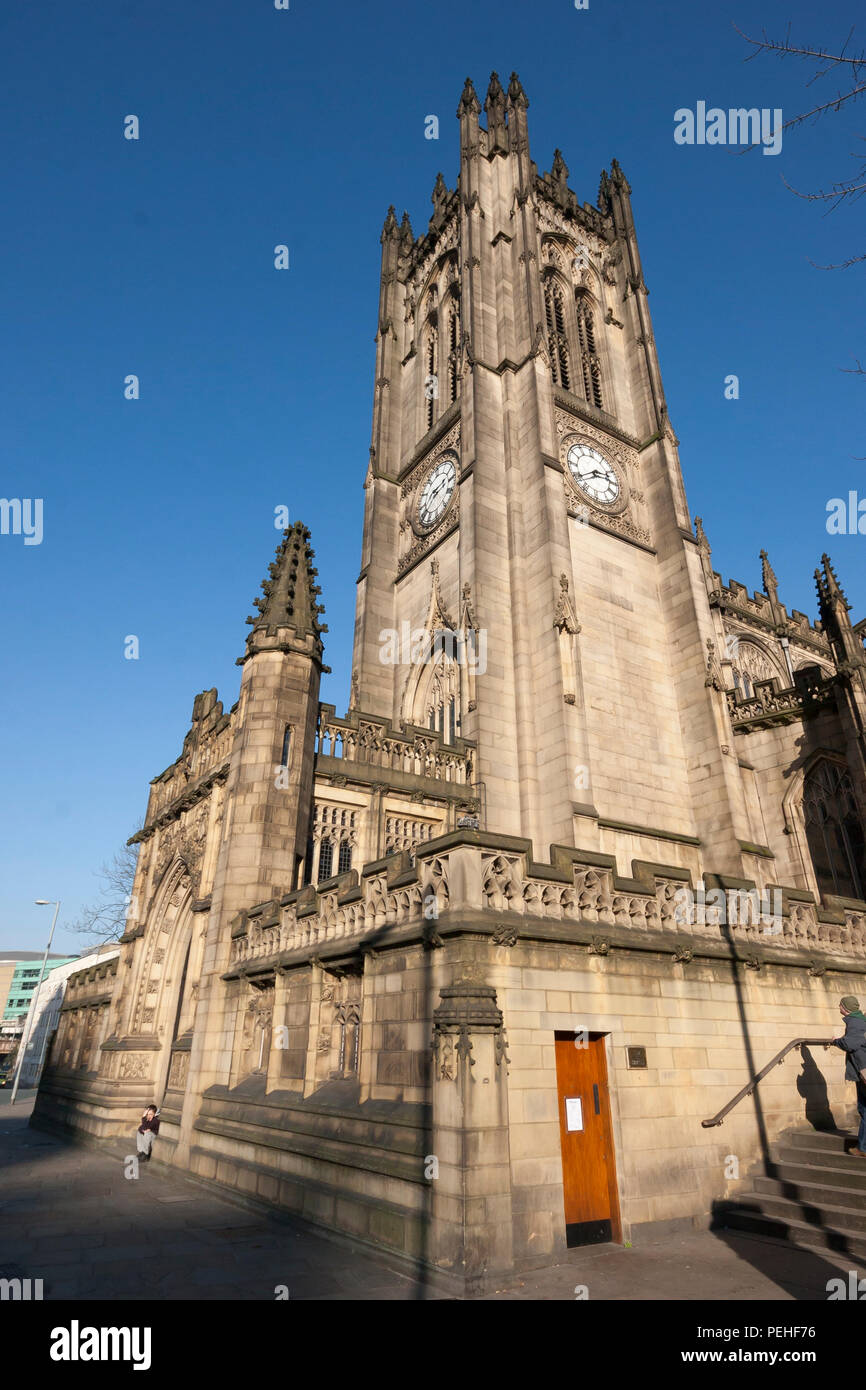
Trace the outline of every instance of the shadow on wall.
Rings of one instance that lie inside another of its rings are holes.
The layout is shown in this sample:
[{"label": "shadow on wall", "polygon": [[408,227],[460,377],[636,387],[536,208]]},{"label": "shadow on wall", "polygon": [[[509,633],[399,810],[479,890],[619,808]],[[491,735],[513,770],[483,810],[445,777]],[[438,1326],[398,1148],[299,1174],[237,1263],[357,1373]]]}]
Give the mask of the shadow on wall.
[{"label": "shadow on wall", "polygon": [[841,1132],[830,1107],[826,1080],[808,1046],[802,1046],[801,1051],[802,1069],[797,1079],[797,1090],[805,1103],[805,1120],[817,1131]]}]

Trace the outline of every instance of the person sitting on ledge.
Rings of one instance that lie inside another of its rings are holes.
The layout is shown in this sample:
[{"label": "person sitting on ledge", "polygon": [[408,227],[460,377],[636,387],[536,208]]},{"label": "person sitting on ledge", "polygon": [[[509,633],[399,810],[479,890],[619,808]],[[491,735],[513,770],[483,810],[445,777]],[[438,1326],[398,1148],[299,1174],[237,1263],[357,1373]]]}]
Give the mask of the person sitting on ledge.
[{"label": "person sitting on ledge", "polygon": [[149,1105],[142,1116],[142,1121],[137,1132],[137,1147],[139,1156],[145,1161],[150,1159],[152,1151],[153,1141],[159,1130],[159,1111],[157,1105]]}]

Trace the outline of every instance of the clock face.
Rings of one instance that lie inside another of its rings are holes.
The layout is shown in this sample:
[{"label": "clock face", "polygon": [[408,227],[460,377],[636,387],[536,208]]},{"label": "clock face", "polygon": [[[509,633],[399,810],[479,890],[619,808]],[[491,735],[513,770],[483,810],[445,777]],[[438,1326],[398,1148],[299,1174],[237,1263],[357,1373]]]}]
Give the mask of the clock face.
[{"label": "clock face", "polygon": [[456,468],[454,459],[450,458],[441,459],[432,470],[423,486],[418,504],[418,520],[423,527],[429,528],[443,515],[453,495],[456,484]]},{"label": "clock face", "polygon": [[567,456],[568,466],[575,481],[582,491],[598,503],[611,504],[616,501],[620,494],[620,483],[616,472],[612,466],[597,450],[586,444],[575,444],[569,450]]}]

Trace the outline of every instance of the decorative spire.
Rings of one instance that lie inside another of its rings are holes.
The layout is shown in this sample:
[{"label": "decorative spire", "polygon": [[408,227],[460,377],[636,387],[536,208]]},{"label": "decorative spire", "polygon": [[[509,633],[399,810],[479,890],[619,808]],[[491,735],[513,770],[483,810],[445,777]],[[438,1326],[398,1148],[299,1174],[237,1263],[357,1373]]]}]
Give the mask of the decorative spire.
[{"label": "decorative spire", "polygon": [[607,171],[603,169],[600,175],[599,187],[597,200],[599,209],[603,212],[609,211],[610,201],[610,180]]},{"label": "decorative spire", "polygon": [[516,72],[512,72],[510,79],[508,91],[508,100],[510,105],[515,106],[519,106],[526,110],[529,106],[529,102],[526,96],[519,78]]},{"label": "decorative spire", "polygon": [[441,594],[439,576],[439,561],[435,557],[431,562],[431,594],[426,623],[427,629],[432,632],[438,629],[455,630],[455,625],[447,610]]},{"label": "decorative spire", "polygon": [[553,179],[557,181],[567,181],[569,170],[561,151],[558,147],[554,153],[554,157],[551,172]]},{"label": "decorative spire", "polygon": [[695,516],[695,530],[700,562],[708,593],[713,594],[717,586],[712,567],[711,550],[709,542],[703,527],[701,516]]},{"label": "decorative spire", "polygon": [[567,209],[574,200],[568,188],[568,180],[569,170],[561,151],[557,148],[554,153],[554,157],[550,173],[550,180],[553,187],[553,196],[557,204],[563,209]]},{"label": "decorative spire", "polygon": [[450,194],[441,172],[438,172],[432,195],[433,213],[430,222],[431,230],[438,231],[445,221],[445,207]]},{"label": "decorative spire", "polygon": [[850,607],[838,580],[829,557],[826,553],[821,556],[824,573],[824,586],[828,596],[841,601],[847,611]]},{"label": "decorative spire", "polygon": [[816,585],[817,594],[820,605],[824,597],[823,586],[823,576],[820,569],[816,568],[813,573],[814,578]]},{"label": "decorative spire", "polygon": [[398,235],[398,225],[396,219],[394,206],[390,205],[388,210],[384,224],[381,239],[384,242],[387,238]]},{"label": "decorative spire", "polygon": [[408,211],[404,210],[400,227],[401,242],[405,251],[414,244],[415,239],[409,216]]},{"label": "decorative spire", "polygon": [[467,76],[457,112],[458,119],[467,114],[472,114],[476,115],[480,113],[481,107],[471,79]]},{"label": "decorative spire", "polygon": [[866,678],[862,639],[853,629],[849,612],[850,606],[840,585],[828,555],[824,554],[822,558],[822,569],[814,571],[818,593],[821,624],[831,642],[838,663],[843,663],[839,668],[858,668],[865,685]]},{"label": "decorative spire", "polygon": [[322,649],[321,634],[329,629],[318,620],[324,609],[315,599],[322,591],[314,582],[318,572],[313,566],[314,553],[309,543],[310,532],[300,521],[287,529],[268,570],[268,577],[262,583],[263,596],[253,600],[258,612],[258,617],[248,617],[246,621],[253,629],[247,640],[248,655],[256,634],[275,635],[278,628],[293,628],[297,639],[312,637],[315,650],[321,655]]},{"label": "decorative spire", "polygon": [[631,194],[631,188],[617,159],[614,157],[611,161],[610,179],[613,184],[627,193]]},{"label": "decorative spire", "polygon": [[762,563],[762,579],[764,590],[773,603],[778,602],[778,581],[769,560],[767,553],[765,549],[761,549],[760,556]]},{"label": "decorative spire", "polygon": [[485,109],[489,111],[492,106],[497,106],[504,105],[505,95],[497,73],[494,70],[491,74],[488,89],[484,105]]},{"label": "decorative spire", "polygon": [[507,149],[506,136],[505,95],[495,70],[491,75],[484,107],[487,114],[488,130],[489,153],[498,150],[503,152]]}]

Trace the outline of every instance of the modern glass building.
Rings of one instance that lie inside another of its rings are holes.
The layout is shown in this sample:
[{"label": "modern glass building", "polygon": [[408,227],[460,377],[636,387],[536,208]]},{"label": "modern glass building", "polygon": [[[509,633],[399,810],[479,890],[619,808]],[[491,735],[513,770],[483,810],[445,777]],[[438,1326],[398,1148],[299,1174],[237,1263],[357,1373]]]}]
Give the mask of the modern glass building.
[{"label": "modern glass building", "polygon": [[[15,1021],[27,1013],[39,980],[43,953],[11,952],[6,955],[0,954],[0,999],[3,1003],[2,1022]],[[76,956],[49,955],[46,965],[46,973],[58,966],[77,960]],[[8,980],[5,997],[1,986]]]}]

